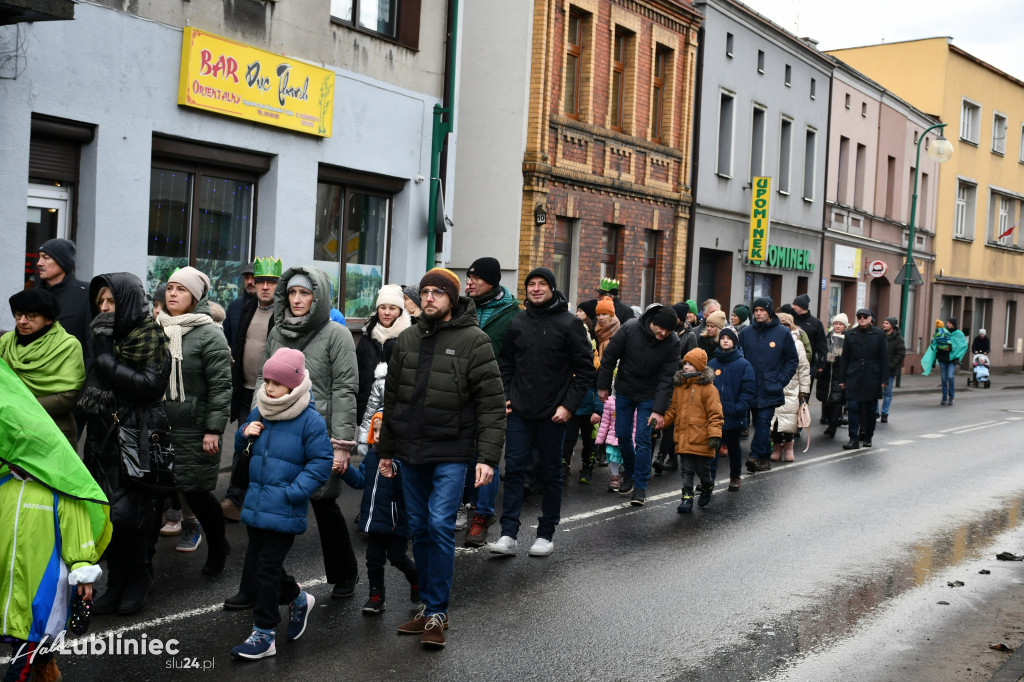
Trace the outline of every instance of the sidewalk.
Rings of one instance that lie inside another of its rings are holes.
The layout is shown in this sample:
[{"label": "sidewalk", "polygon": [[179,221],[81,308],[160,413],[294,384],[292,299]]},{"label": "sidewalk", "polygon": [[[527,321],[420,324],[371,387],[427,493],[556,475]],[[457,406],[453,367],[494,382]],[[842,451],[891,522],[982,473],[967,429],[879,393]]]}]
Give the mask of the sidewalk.
[{"label": "sidewalk", "polygon": [[[960,370],[956,372],[955,385],[957,393],[964,391],[968,392],[1001,389],[1024,389],[1024,372],[1013,372],[991,373],[991,389],[967,387],[966,382],[971,373],[965,370]],[[905,395],[935,393],[941,396],[941,382],[936,369],[928,377],[919,373],[901,375],[898,387],[894,388],[894,395]]]}]

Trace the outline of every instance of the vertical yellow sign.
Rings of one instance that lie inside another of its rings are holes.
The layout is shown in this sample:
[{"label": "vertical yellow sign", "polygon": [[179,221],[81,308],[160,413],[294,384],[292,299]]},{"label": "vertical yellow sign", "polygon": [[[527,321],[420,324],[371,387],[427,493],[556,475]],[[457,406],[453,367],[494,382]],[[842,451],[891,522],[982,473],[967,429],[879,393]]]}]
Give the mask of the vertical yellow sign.
[{"label": "vertical yellow sign", "polygon": [[753,190],[747,260],[756,263],[763,263],[767,255],[768,236],[770,220],[770,203],[771,177],[753,177],[752,184]]}]

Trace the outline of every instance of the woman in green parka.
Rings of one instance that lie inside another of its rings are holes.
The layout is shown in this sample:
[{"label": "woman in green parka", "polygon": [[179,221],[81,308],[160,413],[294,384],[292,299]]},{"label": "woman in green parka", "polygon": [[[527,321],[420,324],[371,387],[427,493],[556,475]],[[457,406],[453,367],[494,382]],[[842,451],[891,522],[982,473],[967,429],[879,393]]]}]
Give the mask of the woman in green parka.
[{"label": "woman in green parka", "polygon": [[[351,597],[358,577],[358,567],[349,536],[347,524],[337,502],[340,491],[340,477],[348,467],[351,449],[356,445],[358,366],[354,341],[348,328],[331,320],[330,282],[326,273],[314,267],[294,267],[285,271],[276,288],[274,299],[274,326],[267,339],[265,360],[281,347],[299,349],[304,353],[306,366],[311,379],[315,408],[325,420],[334,450],[334,463],[328,483],[312,495],[311,505],[315,514],[323,551],[327,582],[334,585],[331,598]],[[263,382],[261,376],[256,385],[257,391]]]},{"label": "woman in green parka", "polygon": [[55,321],[60,314],[59,302],[53,294],[46,290],[33,288],[20,291],[9,298],[12,314],[15,318],[16,329],[0,337],[0,356],[17,374],[61,430],[73,448],[77,448],[77,428],[72,412],[78,401],[85,378],[84,358],[80,342]]},{"label": "woman in green parka", "polygon": [[[198,520],[199,529],[205,531],[209,546],[207,560],[202,569],[203,575],[216,575],[222,572],[229,548],[225,535],[225,524],[220,505],[212,493],[216,486],[220,466],[221,438],[229,419],[232,390],[229,347],[222,331],[212,322],[208,298],[210,279],[192,266],[178,269],[169,278],[165,294],[166,308],[157,318],[169,339],[172,367],[165,405],[175,453],[175,475],[182,494]],[[183,522],[183,535],[188,532]]]}]

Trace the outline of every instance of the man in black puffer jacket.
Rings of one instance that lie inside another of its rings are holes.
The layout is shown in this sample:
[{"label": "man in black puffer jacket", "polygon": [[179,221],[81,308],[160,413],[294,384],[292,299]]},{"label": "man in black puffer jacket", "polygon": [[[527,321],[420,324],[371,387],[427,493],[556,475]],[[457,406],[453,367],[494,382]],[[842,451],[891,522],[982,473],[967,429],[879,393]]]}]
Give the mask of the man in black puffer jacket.
[{"label": "man in black puffer jacket", "polygon": [[[610,340],[602,357],[597,384],[599,397],[603,402],[608,399],[616,364],[619,370],[615,379],[616,432],[625,470],[618,492],[623,495],[632,493],[631,505],[642,506],[646,500],[646,487],[650,474],[652,449],[650,421],[654,420],[656,429],[664,429],[663,416],[671,401],[674,375],[680,364],[680,338],[673,333],[678,324],[678,317],[671,307],[652,304],[639,319],[629,320]],[[636,450],[634,450],[634,414]]]},{"label": "man in black puffer jacket", "polygon": [[509,325],[499,360],[508,411],[503,509],[501,519],[501,538],[489,546],[493,553],[511,555],[515,553],[524,496],[524,481],[532,462],[531,452],[534,446],[539,452],[543,498],[536,540],[530,548],[531,556],[548,556],[553,550],[553,533],[559,521],[562,492],[562,448],[566,432],[566,425],[595,379],[592,349],[582,322],[568,311],[568,303],[563,294],[555,289],[555,276],[549,269],[541,267],[531,271],[524,280],[527,295],[526,314],[514,317]]},{"label": "man in black puffer jacket", "polygon": [[421,315],[413,326],[400,333],[389,361],[385,384],[379,468],[383,476],[394,477],[393,458],[402,461],[402,483],[423,608],[414,618],[398,627],[399,634],[420,634],[423,645],[443,648],[454,567],[455,547],[454,527],[467,472],[477,452],[476,487],[488,484],[500,462],[505,430],[505,397],[489,337],[479,327],[473,300],[459,296],[459,278],[449,270],[434,267],[420,280]]}]

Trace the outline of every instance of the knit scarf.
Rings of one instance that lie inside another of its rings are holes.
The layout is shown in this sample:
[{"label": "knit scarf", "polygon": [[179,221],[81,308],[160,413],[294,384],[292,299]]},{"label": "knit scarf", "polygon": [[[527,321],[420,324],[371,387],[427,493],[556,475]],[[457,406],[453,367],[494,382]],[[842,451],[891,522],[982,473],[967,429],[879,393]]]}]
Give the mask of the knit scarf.
[{"label": "knit scarf", "polygon": [[512,307],[518,307],[518,302],[504,286],[500,286],[479,297],[473,297],[477,310],[479,327],[483,328],[488,321],[495,316],[506,309]]},{"label": "knit scarf", "polygon": [[80,389],[85,379],[84,360],[81,345],[76,339],[65,331],[59,322],[55,322],[43,336],[24,346],[17,343],[17,331],[12,331],[0,337],[0,355],[36,397]]},{"label": "knit scarf", "polygon": [[612,337],[619,330],[621,323],[618,318],[612,315],[607,323],[603,324],[599,321],[595,324],[595,334],[597,338],[597,346],[599,355],[603,357],[603,353],[605,348]]},{"label": "knit scarf", "polygon": [[386,327],[378,320],[371,330],[371,337],[382,346],[388,340],[392,338],[396,338],[400,333],[411,326],[411,319],[407,311],[403,310],[401,314],[393,323],[390,327]]},{"label": "knit scarf", "polygon": [[270,421],[285,421],[297,418],[306,408],[310,402],[311,379],[306,369],[302,382],[287,394],[279,398],[271,398],[266,394],[266,384],[261,384],[255,395],[257,407],[262,417]]},{"label": "knit scarf", "polygon": [[163,328],[168,338],[172,364],[169,386],[169,394],[171,399],[184,403],[185,397],[183,375],[182,371],[183,351],[183,336],[193,329],[214,322],[209,315],[201,313],[187,313],[173,317],[162,311],[156,320]]}]

